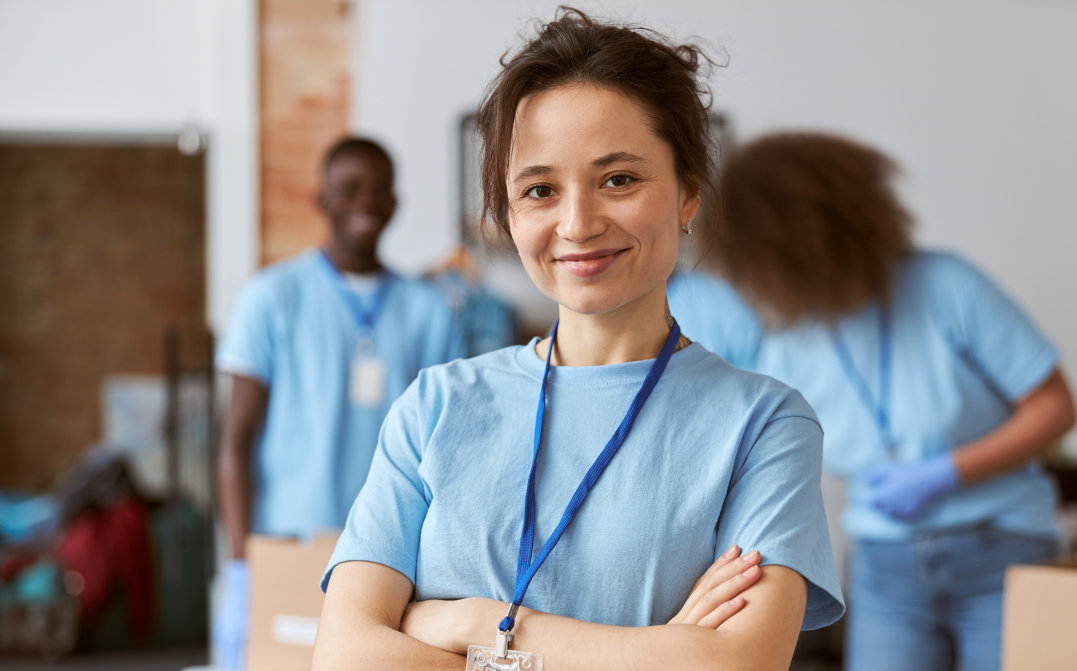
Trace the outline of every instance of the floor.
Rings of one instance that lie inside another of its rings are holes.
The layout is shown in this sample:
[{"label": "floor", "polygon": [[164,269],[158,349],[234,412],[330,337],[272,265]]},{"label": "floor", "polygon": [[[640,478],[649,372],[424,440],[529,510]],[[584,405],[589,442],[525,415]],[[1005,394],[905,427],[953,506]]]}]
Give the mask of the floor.
[{"label": "floor", "polygon": [[208,663],[206,650],[203,646],[193,647],[117,652],[78,653],[57,661],[49,661],[21,656],[0,656],[0,669],[8,671],[181,671],[185,669],[203,667]]}]

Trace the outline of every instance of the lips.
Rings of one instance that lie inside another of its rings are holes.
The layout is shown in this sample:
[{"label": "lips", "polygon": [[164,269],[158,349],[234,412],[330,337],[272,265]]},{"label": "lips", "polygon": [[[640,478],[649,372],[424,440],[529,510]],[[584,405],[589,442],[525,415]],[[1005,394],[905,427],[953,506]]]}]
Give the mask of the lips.
[{"label": "lips", "polygon": [[615,264],[625,249],[605,249],[581,254],[567,254],[556,257],[557,261],[570,273],[582,278],[592,277],[601,274]]}]

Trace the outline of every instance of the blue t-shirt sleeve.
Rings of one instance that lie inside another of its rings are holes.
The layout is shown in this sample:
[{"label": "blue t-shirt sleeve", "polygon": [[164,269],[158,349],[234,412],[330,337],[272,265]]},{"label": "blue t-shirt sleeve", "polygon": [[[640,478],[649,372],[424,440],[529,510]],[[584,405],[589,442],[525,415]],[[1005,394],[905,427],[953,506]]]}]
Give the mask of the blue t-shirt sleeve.
[{"label": "blue t-shirt sleeve", "polygon": [[931,257],[935,265],[934,272],[927,277],[925,289],[931,294],[932,318],[956,352],[984,375],[989,383],[1010,402],[1018,400],[1039,386],[1058,364],[1058,351],[1041,333],[1029,317],[985,274],[956,256],[936,254]]},{"label": "blue t-shirt sleeve", "polygon": [[244,285],[237,297],[229,323],[224,336],[218,344],[215,360],[216,367],[223,372],[254,378],[268,385],[273,373],[274,330],[273,315],[276,297],[271,284],[264,276],[256,276]]},{"label": "blue t-shirt sleeve", "polygon": [[797,395],[793,395],[798,402],[784,404],[765,423],[752,444],[745,447],[740,454],[718,524],[716,555],[735,544],[744,550],[759,549],[763,563],[788,567],[803,576],[808,584],[808,597],[802,628],[806,631],[827,625],[842,617],[844,606],[833,558],[821,493],[822,430],[805,402]]},{"label": "blue t-shirt sleeve", "polygon": [[403,574],[414,584],[420,534],[429,504],[426,488],[419,474],[421,451],[418,416],[414,405],[417,398],[415,382],[392,406],[383,424],[367,479],[351,509],[345,527],[332,555],[321,582],[322,591],[326,590],[335,566],[344,561],[369,561],[387,566]]}]

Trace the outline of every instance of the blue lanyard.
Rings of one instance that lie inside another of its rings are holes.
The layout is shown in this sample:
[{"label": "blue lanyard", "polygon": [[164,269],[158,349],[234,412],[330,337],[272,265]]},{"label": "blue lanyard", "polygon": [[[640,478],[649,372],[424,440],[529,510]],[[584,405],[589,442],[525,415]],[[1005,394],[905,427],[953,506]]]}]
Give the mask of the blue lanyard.
[{"label": "blue lanyard", "polygon": [[515,623],[514,616],[532,579],[576,515],[584,500],[623,443],[640,411],[663,373],[675,349],[680,337],[680,326],[675,321],[658,357],[654,362],[622,421],[578,486],[563,514],[561,519],[532,562],[532,556],[535,528],[535,485],[536,465],[541,442],[544,416],[547,396],[546,385],[551,369],[552,350],[557,330],[557,323],[553,327],[541,385],[535,424],[533,454],[526,491],[524,517],[516,572],[514,596],[508,614],[499,625],[499,631],[510,632]]},{"label": "blue lanyard", "polygon": [[341,272],[334,266],[329,258],[328,253],[323,250],[320,255],[324,267],[330,276],[334,287],[351,312],[363,337],[372,337],[374,323],[383,307],[392,281],[392,274],[384,270],[379,276],[377,285],[369,307],[365,308],[356,293],[347,288]]},{"label": "blue lanyard", "polygon": [[889,412],[891,385],[891,341],[890,314],[887,308],[879,306],[879,362],[878,366],[879,384],[878,399],[873,395],[865,378],[857,367],[846,342],[838,329],[837,325],[831,326],[830,333],[834,348],[846,377],[856,392],[865,408],[872,417],[883,440],[885,449],[889,452],[895,448],[891,432]]}]

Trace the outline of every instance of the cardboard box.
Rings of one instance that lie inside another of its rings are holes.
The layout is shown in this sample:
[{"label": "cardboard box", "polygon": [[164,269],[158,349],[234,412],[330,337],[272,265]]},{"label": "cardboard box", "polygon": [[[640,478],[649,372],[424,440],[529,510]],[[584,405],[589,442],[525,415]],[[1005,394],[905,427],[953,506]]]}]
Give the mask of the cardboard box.
[{"label": "cardboard box", "polygon": [[1003,636],[1003,671],[1072,671],[1077,668],[1077,575],[1077,554],[1068,561],[1049,565],[1017,565],[1008,567],[1005,580],[1004,627]]},{"label": "cardboard box", "polygon": [[251,580],[251,613],[247,668],[251,671],[295,671],[311,669],[314,640],[323,599],[319,583],[340,534],[322,534],[308,542],[264,536],[251,536],[247,544],[247,555]]}]

